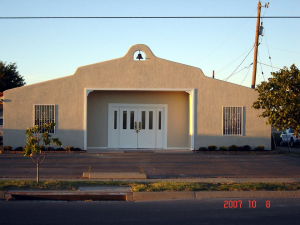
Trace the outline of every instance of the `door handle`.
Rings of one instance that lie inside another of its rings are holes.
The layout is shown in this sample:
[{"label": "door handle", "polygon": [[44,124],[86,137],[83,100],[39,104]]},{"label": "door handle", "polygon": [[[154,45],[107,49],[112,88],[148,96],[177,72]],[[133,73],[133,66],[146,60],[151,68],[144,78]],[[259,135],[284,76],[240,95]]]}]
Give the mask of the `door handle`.
[{"label": "door handle", "polygon": [[135,122],[134,129],[137,130],[137,122]]},{"label": "door handle", "polygon": [[141,130],[141,122],[139,122],[139,130]]}]

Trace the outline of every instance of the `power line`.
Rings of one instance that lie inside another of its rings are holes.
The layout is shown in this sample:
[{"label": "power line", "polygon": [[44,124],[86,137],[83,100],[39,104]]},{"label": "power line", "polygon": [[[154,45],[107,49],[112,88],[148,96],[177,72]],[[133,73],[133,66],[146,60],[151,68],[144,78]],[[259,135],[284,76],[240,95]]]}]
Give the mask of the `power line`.
[{"label": "power line", "polygon": [[278,69],[283,69],[281,68],[280,68],[269,65],[259,62],[256,62],[261,64],[267,66]]},{"label": "power line", "polygon": [[248,66],[248,70],[246,74],[246,75],[241,83],[241,86],[242,84],[246,78],[250,70],[251,66],[253,63],[252,63]]},{"label": "power line", "polygon": [[[196,61],[197,62],[199,62],[203,60],[204,59],[206,59],[210,56],[221,47],[235,34],[238,30],[240,30],[249,19],[246,19],[242,25],[236,30],[235,31],[235,32],[228,37],[222,44],[207,55],[201,59]],[[251,14],[252,15],[254,14],[256,10]]]},{"label": "power line", "polygon": [[226,68],[232,64],[241,57],[245,54],[251,49],[252,51],[253,47],[252,45],[252,47],[248,49],[242,54],[229,64],[228,65],[224,67],[220,70],[216,72],[218,74],[219,73]]},{"label": "power line", "polygon": [[[252,48],[242,61],[232,73],[229,77],[228,77],[224,80],[227,81],[230,77],[234,75],[236,70],[240,67],[243,62],[244,62],[251,52],[253,50],[254,46]],[[242,70],[238,71],[239,72]],[[245,68],[247,68],[246,66]]]},{"label": "power line", "polygon": [[[143,16],[144,17],[139,16],[115,17],[99,17],[97,16],[93,17],[75,16],[57,17],[53,16],[50,16],[46,17],[0,17],[0,19],[8,19],[6,20],[14,19],[18,20],[19,19],[237,19],[250,18],[257,19],[257,17],[253,16],[172,16],[168,17],[164,16],[149,16],[147,17]],[[259,18],[274,19],[299,19],[300,17],[300,16],[264,16]]]}]

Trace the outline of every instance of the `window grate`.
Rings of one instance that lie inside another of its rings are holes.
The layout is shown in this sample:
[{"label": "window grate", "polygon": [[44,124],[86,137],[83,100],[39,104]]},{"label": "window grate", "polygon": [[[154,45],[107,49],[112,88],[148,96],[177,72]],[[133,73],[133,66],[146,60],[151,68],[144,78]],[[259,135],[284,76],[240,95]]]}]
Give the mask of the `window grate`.
[{"label": "window grate", "polygon": [[223,135],[242,135],[243,126],[242,119],[243,112],[242,111],[242,107],[223,107]]},{"label": "window grate", "polygon": [[[45,130],[41,128],[43,123],[48,123],[52,122],[55,123],[55,105],[34,105],[35,113],[35,118],[34,125],[38,125],[41,130],[40,132],[44,134]],[[49,132],[50,134],[54,134],[55,132],[55,126],[53,130],[52,128]]]}]

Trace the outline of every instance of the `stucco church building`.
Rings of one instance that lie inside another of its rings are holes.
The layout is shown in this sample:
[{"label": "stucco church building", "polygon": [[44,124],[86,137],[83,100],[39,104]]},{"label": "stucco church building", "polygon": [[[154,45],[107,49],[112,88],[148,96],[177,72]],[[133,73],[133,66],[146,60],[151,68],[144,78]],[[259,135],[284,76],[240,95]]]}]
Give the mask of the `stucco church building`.
[{"label": "stucco church building", "polygon": [[[262,145],[267,149],[271,149],[271,127],[266,125],[266,120],[258,117],[259,111],[252,108],[252,103],[257,99],[258,95],[253,89],[203,76],[203,72],[198,68],[177,63],[156,57],[147,45],[139,44],[131,47],[123,57],[90,65],[79,67],[73,75],[8,90],[4,92],[4,146],[10,146],[14,148],[25,145],[26,141],[25,132],[26,128],[41,124],[42,119],[46,121],[52,121],[56,123],[55,129],[50,132],[62,141],[63,147],[70,146],[88,150],[115,149],[189,149],[193,150],[211,145],[224,146],[236,145],[238,146],[249,145],[253,148]],[[136,54],[143,54],[143,59],[136,60]]]}]

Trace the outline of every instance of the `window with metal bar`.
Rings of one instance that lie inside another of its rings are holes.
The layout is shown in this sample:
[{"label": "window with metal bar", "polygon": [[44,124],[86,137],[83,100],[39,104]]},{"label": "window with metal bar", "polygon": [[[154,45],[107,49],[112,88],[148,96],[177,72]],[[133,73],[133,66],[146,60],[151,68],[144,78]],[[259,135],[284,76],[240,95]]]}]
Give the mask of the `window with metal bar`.
[{"label": "window with metal bar", "polygon": [[243,125],[242,117],[243,113],[243,107],[223,107],[223,135],[242,135]]},{"label": "window with metal bar", "polygon": [[[55,105],[34,105],[34,111],[35,109],[34,116],[35,120],[34,121],[34,125],[38,125],[40,127],[41,131],[41,133],[44,133],[45,131],[46,130],[42,129],[42,124],[51,122],[55,123]],[[50,134],[54,134],[55,132],[55,126],[54,129],[50,130],[49,132]]]}]

